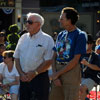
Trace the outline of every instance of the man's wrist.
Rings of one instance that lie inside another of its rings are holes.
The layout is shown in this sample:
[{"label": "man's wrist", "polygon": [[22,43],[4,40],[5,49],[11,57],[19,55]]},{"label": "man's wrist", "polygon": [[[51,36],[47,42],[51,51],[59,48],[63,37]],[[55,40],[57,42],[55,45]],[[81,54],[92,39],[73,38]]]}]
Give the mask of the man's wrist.
[{"label": "man's wrist", "polygon": [[91,63],[87,62],[87,66]]}]

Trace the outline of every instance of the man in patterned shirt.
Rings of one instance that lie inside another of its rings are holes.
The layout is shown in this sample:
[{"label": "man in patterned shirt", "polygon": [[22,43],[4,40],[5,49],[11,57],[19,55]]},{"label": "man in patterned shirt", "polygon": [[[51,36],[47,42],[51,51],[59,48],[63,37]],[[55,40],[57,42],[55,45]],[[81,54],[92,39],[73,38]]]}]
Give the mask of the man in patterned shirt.
[{"label": "man in patterned shirt", "polygon": [[53,67],[53,73],[51,77],[52,77],[53,83],[52,81],[52,86],[49,100],[78,100],[78,96],[80,83],[80,71],[79,60],[81,55],[85,53],[86,53],[86,33],[82,31],[78,28],[77,29],[76,25],[75,25],[79,17],[78,13],[74,8],[70,7],[65,7],[67,8],[63,8],[59,21],[61,25],[65,30],[59,33],[58,35],[54,49],[55,53],[54,52]]}]

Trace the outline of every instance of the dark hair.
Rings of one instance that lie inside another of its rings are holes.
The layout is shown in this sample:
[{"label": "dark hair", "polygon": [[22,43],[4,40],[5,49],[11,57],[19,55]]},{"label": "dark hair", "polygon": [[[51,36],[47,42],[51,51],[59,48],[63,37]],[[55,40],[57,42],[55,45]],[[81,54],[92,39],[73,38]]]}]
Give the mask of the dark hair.
[{"label": "dark hair", "polygon": [[4,46],[5,47],[7,46],[4,44],[0,44],[0,47]]},{"label": "dark hair", "polygon": [[5,32],[0,32],[0,37],[5,37]]},{"label": "dark hair", "polygon": [[92,35],[90,34],[87,35],[88,38],[87,43],[90,44],[94,43],[95,42]]},{"label": "dark hair", "polygon": [[12,58],[12,61],[14,61],[14,56],[13,58],[14,51],[12,50],[7,50],[9,51],[4,51],[2,55],[3,56],[7,56],[8,58]]},{"label": "dark hair", "polygon": [[79,18],[79,14],[78,14],[77,10],[73,9],[75,8],[70,7],[66,7],[62,9],[62,13],[66,13],[66,17],[67,19],[71,19],[71,23],[74,25],[75,25]]}]

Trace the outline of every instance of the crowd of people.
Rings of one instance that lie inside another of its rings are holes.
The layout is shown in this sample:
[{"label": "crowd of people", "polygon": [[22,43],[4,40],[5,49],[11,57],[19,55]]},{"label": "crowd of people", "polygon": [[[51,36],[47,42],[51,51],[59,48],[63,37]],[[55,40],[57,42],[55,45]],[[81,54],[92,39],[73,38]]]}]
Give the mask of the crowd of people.
[{"label": "crowd of people", "polygon": [[[91,91],[94,86],[100,83],[100,49],[100,39],[99,37],[96,41],[96,46],[94,51],[93,49],[93,45],[94,47],[95,42],[91,34],[88,34],[77,27],[76,24],[79,18],[79,14],[78,14],[77,10],[71,7],[66,7],[62,9],[61,14],[59,20],[61,28],[64,29],[58,35],[55,44],[52,37],[46,33],[42,31],[42,27],[44,23],[44,19],[40,14],[36,13],[28,13],[27,16],[26,26],[27,30],[26,33],[21,36],[21,38],[18,34],[15,39],[14,38],[16,32],[12,29],[13,31],[11,35],[9,35],[9,40],[16,40],[16,43],[11,46],[8,44],[12,42],[6,42],[5,39],[5,34],[2,32],[0,32],[0,87],[4,89],[9,87],[9,92],[11,95],[11,100],[65,100],[85,100],[87,94]],[[48,72],[48,71],[51,65],[52,69],[52,73],[49,77]],[[7,47],[12,47],[8,49],[7,48]]]}]

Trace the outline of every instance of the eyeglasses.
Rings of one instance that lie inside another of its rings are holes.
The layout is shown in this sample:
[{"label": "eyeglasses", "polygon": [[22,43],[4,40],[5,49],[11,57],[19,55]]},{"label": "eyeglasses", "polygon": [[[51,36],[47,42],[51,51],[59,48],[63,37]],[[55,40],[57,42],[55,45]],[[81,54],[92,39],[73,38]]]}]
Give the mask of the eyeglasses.
[{"label": "eyeglasses", "polygon": [[90,41],[87,41],[87,44],[92,44],[94,42]]},{"label": "eyeglasses", "polygon": [[36,22],[31,21],[33,20],[28,20],[25,22],[31,25],[34,23],[38,23]]},{"label": "eyeglasses", "polygon": [[4,37],[6,35],[4,34],[0,34],[0,37]]},{"label": "eyeglasses", "polygon": [[3,59],[6,59],[8,57],[4,56]]}]

